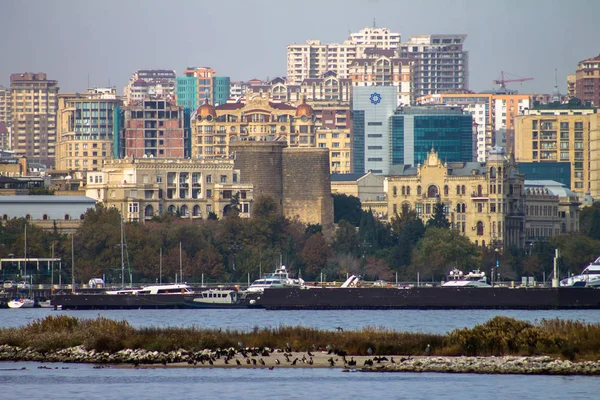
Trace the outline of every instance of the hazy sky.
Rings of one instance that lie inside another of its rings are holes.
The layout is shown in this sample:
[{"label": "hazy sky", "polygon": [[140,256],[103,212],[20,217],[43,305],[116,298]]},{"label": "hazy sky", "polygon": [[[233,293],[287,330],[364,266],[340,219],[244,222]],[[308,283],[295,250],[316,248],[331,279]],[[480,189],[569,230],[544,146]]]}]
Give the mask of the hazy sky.
[{"label": "hazy sky", "polygon": [[374,17],[378,27],[386,27],[402,35],[402,40],[408,40],[409,35],[467,33],[465,48],[469,51],[470,89],[477,91],[490,89],[502,70],[524,77],[535,77],[534,81],[508,86],[523,92],[551,92],[554,85],[554,69],[558,69],[559,88],[564,93],[566,76],[575,70],[577,62],[600,54],[600,0],[410,0],[302,0],[298,1],[238,0],[205,1],[201,0],[92,0],[0,0],[0,35],[2,39],[0,63],[0,85],[8,86],[10,72],[46,72],[50,79],[57,79],[62,92],[83,91],[89,86],[117,86],[119,93],[135,69],[148,68],[175,69],[179,75],[187,66],[212,66],[221,76],[229,76],[234,80],[263,79],[286,75],[286,45],[311,39],[339,43],[345,40],[349,33],[372,25]]}]

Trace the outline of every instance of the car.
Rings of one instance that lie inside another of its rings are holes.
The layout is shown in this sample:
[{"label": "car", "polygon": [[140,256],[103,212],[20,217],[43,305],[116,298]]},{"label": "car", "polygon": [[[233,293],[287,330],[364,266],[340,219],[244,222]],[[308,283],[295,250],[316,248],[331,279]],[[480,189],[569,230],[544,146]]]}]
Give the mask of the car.
[{"label": "car", "polygon": [[23,281],[21,281],[17,283],[17,288],[20,289],[29,289],[31,288],[31,284],[29,282]]},{"label": "car", "polygon": [[8,289],[10,289],[14,287],[15,286],[15,282],[10,280],[7,280],[3,282],[3,288]]}]

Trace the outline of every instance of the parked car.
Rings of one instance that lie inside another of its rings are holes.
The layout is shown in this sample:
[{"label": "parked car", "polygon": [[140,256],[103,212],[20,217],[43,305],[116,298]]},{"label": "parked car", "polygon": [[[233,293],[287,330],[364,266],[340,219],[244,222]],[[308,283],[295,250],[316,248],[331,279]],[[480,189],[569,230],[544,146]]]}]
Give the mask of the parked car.
[{"label": "parked car", "polygon": [[8,289],[13,288],[15,286],[15,282],[10,280],[7,280],[3,282],[3,288]]},{"label": "parked car", "polygon": [[29,289],[31,288],[31,284],[29,282],[23,281],[21,281],[17,283],[17,288],[20,289]]}]

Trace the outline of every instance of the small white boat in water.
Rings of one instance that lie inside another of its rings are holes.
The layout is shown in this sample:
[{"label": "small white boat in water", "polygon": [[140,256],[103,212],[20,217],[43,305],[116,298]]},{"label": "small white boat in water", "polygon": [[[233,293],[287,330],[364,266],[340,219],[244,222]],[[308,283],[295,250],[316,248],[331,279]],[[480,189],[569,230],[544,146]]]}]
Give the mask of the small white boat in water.
[{"label": "small white boat in water", "polygon": [[260,293],[267,289],[271,289],[291,287],[300,287],[304,285],[304,280],[300,279],[294,279],[290,278],[285,266],[286,265],[281,265],[275,272],[267,275],[253,282],[246,290],[246,292],[253,293]]},{"label": "small white boat in water", "polygon": [[600,288],[600,256],[596,260],[591,263],[578,275],[574,275],[570,277],[564,279],[560,281],[560,287],[587,287]]},{"label": "small white boat in water", "polygon": [[111,291],[106,291],[105,294],[118,295],[140,295],[149,294],[153,295],[160,294],[192,294],[193,292],[188,284],[165,284],[163,285],[152,285],[139,288],[124,289]]},{"label": "small white boat in water", "polygon": [[8,303],[8,307],[13,309],[26,308],[33,308],[35,304],[35,300],[28,298],[17,298],[19,299],[14,299],[9,301]]},{"label": "small white boat in water", "polygon": [[39,301],[38,302],[38,306],[42,308],[53,308],[53,306],[50,299],[47,300]]},{"label": "small white boat in water", "polygon": [[201,307],[213,308],[233,306],[239,303],[240,297],[237,290],[227,289],[210,289],[196,294],[192,301],[194,307],[203,308]]},{"label": "small white boat in water", "polygon": [[449,277],[448,281],[443,284],[442,287],[493,287],[486,282],[485,272],[481,272],[480,270],[474,270],[466,274],[456,268],[449,272]]}]

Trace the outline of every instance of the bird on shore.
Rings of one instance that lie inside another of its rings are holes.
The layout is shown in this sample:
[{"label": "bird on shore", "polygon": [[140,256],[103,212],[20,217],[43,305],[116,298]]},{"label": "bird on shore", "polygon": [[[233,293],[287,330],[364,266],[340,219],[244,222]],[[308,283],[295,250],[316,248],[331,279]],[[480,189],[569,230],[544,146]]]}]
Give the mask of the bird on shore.
[{"label": "bird on shore", "polygon": [[310,364],[308,365],[313,365],[314,362],[312,357],[310,358],[308,363]]},{"label": "bird on shore", "polygon": [[395,364],[395,361],[393,357],[391,357],[390,360],[390,362]]},{"label": "bird on shore", "polygon": [[350,366],[356,366],[356,362],[352,356],[351,359],[346,363]]},{"label": "bird on shore", "polygon": [[425,350],[425,355],[428,356],[431,354],[431,348],[430,344],[428,344]]},{"label": "bird on shore", "polygon": [[280,363],[279,359],[276,359],[275,362],[275,364],[279,365]]},{"label": "bird on shore", "polygon": [[298,360],[298,358],[296,357],[291,364],[292,365],[296,365],[296,364]]},{"label": "bird on shore", "polygon": [[307,354],[309,357],[313,357],[313,353],[312,355],[310,351],[308,351]]},{"label": "bird on shore", "polygon": [[257,363],[256,359],[252,358],[251,360],[253,365],[257,365]]},{"label": "bird on shore", "polygon": [[259,363],[264,366],[265,365],[265,361],[261,358],[260,360],[259,358]]},{"label": "bird on shore", "polygon": [[241,363],[240,360],[236,359],[236,363],[238,366],[242,364]]},{"label": "bird on shore", "polygon": [[273,370],[274,368],[274,366],[272,366],[268,367],[269,370]]},{"label": "bird on shore", "polygon": [[330,366],[331,367],[335,366],[335,363],[333,357],[330,357],[327,361],[329,362]]}]

